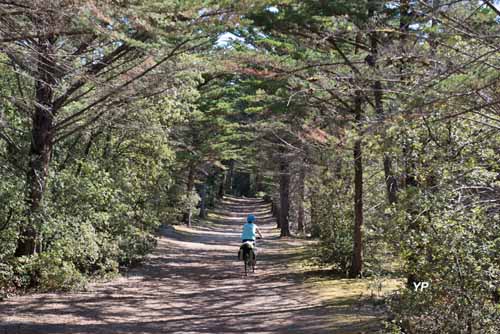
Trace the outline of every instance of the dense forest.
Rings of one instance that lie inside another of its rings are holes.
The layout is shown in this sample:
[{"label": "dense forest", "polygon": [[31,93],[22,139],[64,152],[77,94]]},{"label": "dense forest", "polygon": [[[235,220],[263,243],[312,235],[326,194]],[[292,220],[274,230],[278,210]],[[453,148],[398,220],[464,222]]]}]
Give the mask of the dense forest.
[{"label": "dense forest", "polygon": [[[263,198],[271,204],[281,236],[317,239],[310,259],[346,277],[392,276],[403,279],[406,286],[386,302],[393,317],[387,327],[394,333],[418,333],[500,333],[500,5],[497,1],[418,0],[384,1],[262,0],[222,1],[200,0],[108,0],[13,0],[0,3],[0,294],[79,289],[94,277],[113,277],[121,269],[139,262],[154,249],[159,226],[197,223],[225,195]],[[424,293],[415,293],[414,287],[424,282],[431,283]]]}]

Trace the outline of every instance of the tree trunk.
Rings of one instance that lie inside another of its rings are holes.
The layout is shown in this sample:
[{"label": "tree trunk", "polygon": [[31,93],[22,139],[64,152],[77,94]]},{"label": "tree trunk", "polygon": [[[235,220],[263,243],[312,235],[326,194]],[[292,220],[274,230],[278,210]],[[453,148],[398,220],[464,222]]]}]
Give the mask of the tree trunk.
[{"label": "tree trunk", "polygon": [[233,182],[234,176],[235,162],[232,158],[229,162],[229,168],[227,172],[225,186],[225,193],[229,193],[232,194],[233,192]]},{"label": "tree trunk", "polygon": [[206,218],[206,204],[207,190],[207,186],[206,182],[204,182],[202,186],[201,191],[200,198],[201,196],[200,206],[200,210],[199,217],[203,219]]},{"label": "tree trunk", "polygon": [[[389,147],[389,141],[386,137],[385,130],[383,134],[384,138],[384,154],[383,158],[384,172],[386,187],[387,198],[389,203],[392,204],[397,202],[397,180],[393,173],[392,160],[387,151]],[[383,94],[383,88],[380,80],[376,80],[373,85],[373,90],[375,105],[375,110],[379,117],[384,117]],[[372,68],[377,69],[378,49],[378,40],[376,32],[370,32],[371,52],[371,58],[368,63]],[[376,4],[372,4],[372,10],[369,14],[369,16],[373,16],[373,6]]]},{"label": "tree trunk", "polygon": [[262,191],[262,176],[258,169],[257,171],[256,169],[255,176],[255,194],[256,194],[261,191]]},{"label": "tree trunk", "polygon": [[102,156],[103,160],[108,160],[111,156],[111,147],[112,143],[111,142],[112,138],[111,129],[109,129],[106,134],[105,144],[103,149]]},{"label": "tree trunk", "polygon": [[306,168],[305,163],[306,162],[302,161],[302,165],[300,167],[298,181],[298,209],[297,224],[297,228],[299,233],[305,233],[305,221],[304,207],[305,191],[305,182]]},{"label": "tree trunk", "polygon": [[[193,189],[194,189],[195,173],[195,167],[194,163],[190,163],[187,184],[187,192],[188,196],[190,196]],[[183,221],[188,225],[186,226],[191,227],[192,223],[192,209],[190,205],[188,212],[184,213]]]},{"label": "tree trunk", "polygon": [[[415,162],[413,161],[412,154],[411,143],[409,139],[405,138],[402,146],[403,160],[404,165],[403,186],[406,188],[410,186],[417,186],[417,181],[415,175]],[[403,57],[406,55],[406,42],[409,26],[411,23],[410,9],[410,5],[409,0],[400,0],[400,43],[401,53]],[[400,67],[401,77],[404,84],[408,80],[408,76],[404,73],[405,67],[403,62]]]},{"label": "tree trunk", "polygon": [[280,162],[280,207],[279,222],[281,229],[281,237],[285,237],[290,236],[289,223],[289,199],[290,177],[290,168],[288,159],[282,155]]},{"label": "tree trunk", "polygon": [[[418,186],[415,174],[415,163],[412,157],[411,139],[405,138],[402,147],[403,162],[404,166],[402,185],[403,188],[414,187]],[[408,42],[406,41],[409,28],[411,23],[410,4],[409,0],[400,0],[400,44],[401,54],[403,57],[407,54],[406,50]],[[407,288],[414,288],[413,284],[419,282],[419,279],[415,271],[410,271],[407,276]],[[419,229],[417,220],[412,219],[407,223],[408,233],[412,233]],[[408,260],[409,266],[412,268],[416,268],[418,261],[416,254],[411,254]],[[410,216],[417,214],[411,198],[408,201],[408,206],[406,209]],[[405,66],[403,62],[400,66],[401,78],[404,85],[408,80],[408,76],[405,72]]]},{"label": "tree trunk", "polygon": [[319,238],[321,234],[321,229],[319,223],[319,218],[317,212],[317,208],[318,204],[316,196],[318,196],[312,192],[311,191],[310,200],[310,206],[311,204],[310,212],[311,220],[310,229],[311,237],[314,238]]},{"label": "tree trunk", "polygon": [[[363,258],[363,235],[362,231],[363,219],[363,176],[362,153],[362,141],[361,137],[355,140],[353,154],[354,152],[354,170],[355,174],[354,179],[354,231],[353,236],[354,242],[353,247],[352,262],[349,273],[349,277],[352,278],[358,277],[362,272]],[[361,121],[361,106],[362,102],[361,97],[361,92],[357,91],[355,98],[354,105],[356,116],[356,124],[360,125]]]},{"label": "tree trunk", "polygon": [[223,170],[220,182],[219,187],[217,194],[217,198],[220,199],[221,199],[224,197],[225,193],[226,173]]},{"label": "tree trunk", "polygon": [[392,204],[397,202],[397,191],[398,189],[397,180],[393,172],[392,165],[392,160],[389,154],[388,153],[384,153],[384,170],[386,185],[386,189],[388,200],[389,203]]},{"label": "tree trunk", "polygon": [[[90,136],[89,140],[86,145],[85,148],[83,156],[83,158],[87,158],[89,154],[95,139],[99,136],[101,132],[96,132],[98,133],[92,133]],[[78,163],[77,168],[75,173],[75,177],[79,177],[81,175],[81,171],[83,163],[83,160],[79,160]]]},{"label": "tree trunk", "polygon": [[[280,199],[279,188],[277,193],[273,189],[273,194],[271,198],[272,200],[272,211],[273,215],[276,219],[276,228],[281,229],[280,212]],[[273,182],[278,184],[279,186],[280,180],[280,176],[275,174],[274,176],[273,174]]]},{"label": "tree trunk", "polygon": [[31,143],[30,150],[30,158],[27,176],[27,183],[28,187],[26,196],[27,208],[27,224],[21,229],[15,253],[16,256],[31,255],[36,252],[36,240],[37,234],[36,227],[38,218],[37,215],[41,210],[43,197],[46,187],[46,183],[53,145],[52,141],[53,137],[52,127],[54,115],[53,104],[53,99],[54,95],[53,88],[56,82],[55,74],[54,45],[55,40],[48,39],[40,42],[38,46],[38,64],[37,79],[35,83],[35,102],[34,113],[32,117]]},{"label": "tree trunk", "polygon": [[276,228],[280,229],[281,228],[280,215],[280,209],[279,198],[273,197],[272,200],[272,206],[271,208],[273,216],[274,217],[276,218],[276,222],[277,222]]}]

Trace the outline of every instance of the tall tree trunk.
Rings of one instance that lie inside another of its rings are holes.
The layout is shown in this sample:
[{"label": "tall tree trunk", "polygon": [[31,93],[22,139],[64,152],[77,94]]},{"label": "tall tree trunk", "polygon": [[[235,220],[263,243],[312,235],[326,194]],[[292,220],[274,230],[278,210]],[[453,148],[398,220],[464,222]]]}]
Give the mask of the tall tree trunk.
[{"label": "tall tree trunk", "polygon": [[310,218],[311,216],[310,225],[310,229],[311,237],[314,238],[319,238],[321,234],[321,230],[319,222],[318,208],[318,202],[316,197],[317,195],[312,192],[311,191],[310,200],[310,206],[311,204],[310,213]]},{"label": "tall tree trunk", "polygon": [[289,223],[289,208],[290,204],[289,201],[290,179],[290,169],[289,162],[286,156],[282,156],[280,160],[280,209],[279,222],[281,230],[281,237],[285,237],[290,236]]},{"label": "tall tree trunk", "polygon": [[[191,192],[192,192],[194,188],[195,174],[195,166],[194,162],[193,162],[189,164],[189,170],[188,175],[187,186],[186,188],[188,196],[191,196]],[[192,223],[192,209],[190,205],[188,212],[187,211],[184,215],[183,220],[187,225],[187,226],[191,227]]]},{"label": "tall tree trunk", "polygon": [[[94,133],[91,133],[89,140],[86,145],[84,151],[83,157],[86,158],[87,158],[90,153],[90,151],[95,140],[102,132],[98,132]],[[75,172],[75,177],[79,177],[81,174],[82,167],[83,163],[83,160],[79,160],[81,161],[78,161],[77,168]]]},{"label": "tall tree trunk", "polygon": [[280,214],[281,210],[280,209],[280,198],[275,196],[272,199],[272,213],[274,218],[275,216],[277,224],[276,227],[276,228],[281,229],[281,225]]},{"label": "tall tree trunk", "polygon": [[28,187],[26,196],[27,208],[27,223],[22,227],[15,254],[17,256],[30,255],[36,253],[36,244],[37,232],[36,227],[37,223],[42,223],[37,216],[41,209],[43,197],[46,187],[47,178],[53,145],[53,135],[52,128],[54,116],[53,103],[54,92],[53,88],[56,82],[55,73],[54,46],[55,40],[49,39],[40,41],[38,45],[37,75],[37,79],[35,83],[35,102],[34,113],[32,117],[31,143],[30,150],[30,158],[27,176],[27,183]]},{"label": "tall tree trunk", "polygon": [[[217,196],[217,193],[219,189],[217,189],[217,185],[218,173],[216,172],[212,172],[214,173],[209,174],[205,183],[206,183],[206,194],[205,209],[214,207]],[[207,215],[207,212],[205,212],[205,215]]]},{"label": "tall tree trunk", "polygon": [[232,158],[229,162],[229,168],[227,172],[226,178],[225,189],[225,193],[233,194],[233,183],[235,166],[235,162]]},{"label": "tall tree trunk", "polygon": [[305,182],[306,170],[305,161],[302,161],[299,172],[298,181],[298,203],[297,228],[299,233],[305,233],[305,215],[304,211],[305,189]]},{"label": "tall tree trunk", "polygon": [[209,181],[205,181],[202,186],[201,191],[200,198],[201,196],[200,205],[200,210],[199,217],[203,219],[206,218],[206,206],[207,188],[207,183],[205,183]]},{"label": "tall tree trunk", "polygon": [[[390,146],[389,140],[386,137],[385,130],[383,134],[384,140],[384,146],[383,163],[387,197],[389,203],[392,204],[397,202],[397,180],[393,172],[391,155],[387,152]],[[376,113],[382,118],[384,117],[383,94],[383,88],[380,80],[376,80],[373,85],[373,90]],[[376,70],[378,69],[377,65],[378,53],[378,40],[376,31],[370,32],[371,57],[367,63]],[[369,17],[373,17],[376,3],[376,1],[371,0],[371,7]]]},{"label": "tall tree trunk", "polygon": [[[354,156],[354,174],[355,172],[354,181],[354,231],[353,236],[354,242],[353,246],[352,263],[349,272],[349,277],[352,278],[358,277],[362,272],[363,260],[363,235],[362,231],[363,219],[363,176],[362,153],[362,141],[361,137],[355,141],[353,150]],[[361,95],[361,91],[356,91],[356,95],[354,99],[354,104],[356,124],[360,127],[362,113],[361,109],[362,105]],[[358,136],[362,135],[358,133]]]},{"label": "tall tree trunk", "polygon": [[[411,142],[405,137],[402,147],[404,170],[403,185],[405,188],[409,186],[416,186],[417,182],[415,176],[415,163],[412,155]],[[400,45],[401,53],[404,59],[406,54],[407,42],[407,36],[411,22],[410,5],[409,0],[400,0]],[[405,71],[405,65],[403,61],[400,66],[400,72],[403,84],[405,86],[408,79],[408,77]]]},{"label": "tall tree trunk", "polygon": [[255,194],[256,194],[261,191],[262,191],[262,175],[259,170],[256,170],[255,173]]},{"label": "tall tree trunk", "polygon": [[[405,188],[418,186],[415,171],[416,167],[415,162],[412,156],[411,139],[404,137],[404,141],[402,145],[403,165],[403,177],[402,186]],[[410,5],[409,0],[400,0],[400,44],[401,54],[404,58],[407,54],[406,50],[407,46],[407,36],[411,22]],[[408,273],[407,280],[407,288],[413,288],[413,283],[418,283],[419,279],[417,274],[414,270]],[[417,220],[411,219],[407,226],[408,232],[413,233],[419,229]],[[403,62],[400,67],[401,77],[403,85],[407,85],[408,77],[405,72],[405,65]],[[416,268],[418,263],[418,259],[415,253],[408,258],[409,266],[412,268]],[[411,199],[408,202],[408,206],[406,209],[410,216],[416,215],[416,210]]]},{"label": "tall tree trunk", "polygon": [[[278,188],[277,191],[273,189],[273,194],[271,198],[272,200],[272,211],[273,215],[276,219],[276,228],[281,229],[280,212],[281,211],[280,204],[280,193]],[[280,175],[278,174],[279,175],[274,174],[273,177],[273,183],[277,183],[279,185],[281,181],[280,180]]]},{"label": "tall tree trunk", "polygon": [[384,168],[384,172],[386,184],[386,189],[387,197],[389,204],[397,203],[397,191],[398,189],[397,180],[393,172],[391,155],[385,151],[384,156],[384,162],[383,160]]},{"label": "tall tree trunk", "polygon": [[221,175],[221,178],[218,191],[217,193],[217,197],[218,199],[222,199],[225,194],[225,189],[226,177],[226,173],[224,170]]}]

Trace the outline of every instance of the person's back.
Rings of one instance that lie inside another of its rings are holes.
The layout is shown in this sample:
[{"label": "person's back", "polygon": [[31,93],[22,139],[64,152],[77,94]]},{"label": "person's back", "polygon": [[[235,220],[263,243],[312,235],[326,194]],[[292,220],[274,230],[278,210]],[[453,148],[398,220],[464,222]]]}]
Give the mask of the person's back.
[{"label": "person's back", "polygon": [[256,238],[256,234],[258,234],[260,238],[262,238],[262,234],[257,226],[254,222],[256,218],[253,214],[249,214],[247,217],[247,222],[244,224],[243,229],[241,236],[241,238],[242,242],[249,241],[251,241],[255,243]]},{"label": "person's back", "polygon": [[252,240],[250,241],[255,241],[256,235],[257,226],[252,222],[248,222],[244,224],[242,233],[241,237],[242,241],[247,241]]}]

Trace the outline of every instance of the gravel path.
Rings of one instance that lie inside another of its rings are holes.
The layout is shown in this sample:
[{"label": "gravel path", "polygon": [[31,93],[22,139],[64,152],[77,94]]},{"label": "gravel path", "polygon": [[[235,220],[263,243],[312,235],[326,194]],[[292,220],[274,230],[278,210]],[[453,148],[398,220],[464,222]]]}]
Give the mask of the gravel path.
[{"label": "gravel path", "polygon": [[[345,305],[327,304],[302,284],[302,276],[286,266],[287,260],[304,242],[296,239],[279,240],[273,219],[269,213],[269,206],[255,199],[226,198],[221,208],[210,213],[208,222],[190,229],[186,227],[167,228],[163,230],[156,250],[143,265],[129,272],[128,276],[106,283],[92,284],[86,292],[55,294],[39,294],[15,297],[0,303],[0,334],[71,333],[148,333],[314,333],[364,333],[372,320],[369,313],[359,320],[359,311]],[[243,265],[236,257],[239,244],[239,236],[244,218],[249,211],[255,213],[265,239],[258,244],[259,252],[256,273],[244,278]]]}]

